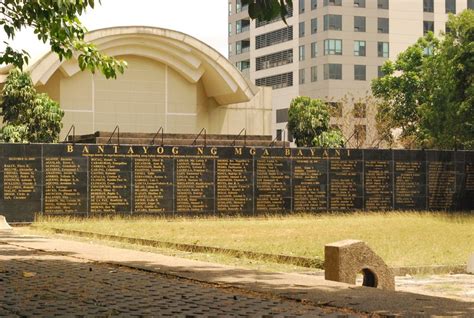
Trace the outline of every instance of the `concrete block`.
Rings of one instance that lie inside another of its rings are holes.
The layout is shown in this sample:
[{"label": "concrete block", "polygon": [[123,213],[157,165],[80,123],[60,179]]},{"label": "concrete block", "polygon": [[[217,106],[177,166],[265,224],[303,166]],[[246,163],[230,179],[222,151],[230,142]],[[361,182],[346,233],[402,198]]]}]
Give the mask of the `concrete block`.
[{"label": "concrete block", "polygon": [[474,254],[471,254],[468,260],[466,272],[470,274],[474,274]]},{"label": "concrete block", "polygon": [[374,287],[386,290],[395,290],[395,281],[393,272],[386,264],[383,259],[370,249],[365,242],[354,240],[345,240],[325,245],[325,279],[329,280],[342,282],[350,284],[355,284],[357,274],[361,273],[364,277],[363,282],[363,286]]},{"label": "concrete block", "polygon": [[12,227],[7,223],[6,218],[2,215],[0,215],[0,230],[12,230]]}]

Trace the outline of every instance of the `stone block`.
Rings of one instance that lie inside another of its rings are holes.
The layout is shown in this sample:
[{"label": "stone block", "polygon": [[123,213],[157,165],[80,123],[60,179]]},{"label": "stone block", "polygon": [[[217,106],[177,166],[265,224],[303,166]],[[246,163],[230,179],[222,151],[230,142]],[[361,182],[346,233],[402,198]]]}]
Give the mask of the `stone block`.
[{"label": "stone block", "polygon": [[12,230],[12,228],[7,222],[5,216],[1,215],[0,216],[0,230]]},{"label": "stone block", "polygon": [[468,260],[467,267],[466,269],[467,273],[472,274],[474,274],[474,254],[471,254]]},{"label": "stone block", "polygon": [[325,245],[325,279],[352,284],[356,284],[356,277],[359,273],[363,275],[363,286],[374,287],[386,290],[395,290],[395,281],[393,272],[386,264],[383,259],[370,249],[365,242],[354,240],[345,240]]}]

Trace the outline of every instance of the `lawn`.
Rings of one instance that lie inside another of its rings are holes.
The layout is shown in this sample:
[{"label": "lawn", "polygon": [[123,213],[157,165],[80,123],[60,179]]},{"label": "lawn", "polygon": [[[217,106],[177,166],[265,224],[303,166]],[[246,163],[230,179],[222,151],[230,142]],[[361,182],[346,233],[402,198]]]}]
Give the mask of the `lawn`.
[{"label": "lawn", "polygon": [[474,215],[455,215],[428,213],[394,212],[392,213],[367,213],[328,215],[305,215],[282,217],[254,218],[163,219],[150,217],[137,218],[85,219],[57,218],[44,219],[35,224],[38,229],[58,228],[121,236],[143,238],[169,242],[201,245],[276,254],[324,258],[324,244],[346,239],[358,239],[366,242],[391,266],[453,265],[466,264],[469,254],[474,253]]}]

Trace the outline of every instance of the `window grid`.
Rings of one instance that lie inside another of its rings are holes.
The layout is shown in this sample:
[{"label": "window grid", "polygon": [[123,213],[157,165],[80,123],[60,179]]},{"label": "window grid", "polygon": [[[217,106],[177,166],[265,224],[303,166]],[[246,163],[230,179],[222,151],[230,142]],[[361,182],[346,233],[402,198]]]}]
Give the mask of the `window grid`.
[{"label": "window grid", "polygon": [[354,16],[354,32],[366,32],[366,17],[362,16]]},{"label": "window grid", "polygon": [[271,68],[276,67],[283,65],[290,64],[293,62],[293,51],[294,50],[290,49],[288,50],[282,51],[263,56],[259,57],[256,58],[256,69],[257,71]]},{"label": "window grid", "polygon": [[445,0],[445,12],[447,13],[451,13],[456,14],[456,0]]},{"label": "window grid", "polygon": [[[256,28],[257,28],[270,24],[283,20],[279,14],[278,16],[269,21],[264,20],[256,19]],[[287,7],[287,10],[288,12],[285,18],[289,18],[293,16],[293,8],[291,7]]]},{"label": "window grid", "polygon": [[324,40],[324,55],[342,55],[342,40],[338,39],[326,39],[328,40]]},{"label": "window grid", "polygon": [[378,33],[389,33],[389,19],[387,18],[378,18]]},{"label": "window grid", "polygon": [[317,66],[312,66],[311,69],[311,82],[316,82],[317,80]]},{"label": "window grid", "polygon": [[354,56],[366,56],[366,41],[356,40],[354,42]]},{"label": "window grid", "polygon": [[378,50],[378,57],[388,58],[389,56],[389,43],[387,42],[378,42],[378,46],[377,44]]},{"label": "window grid", "polygon": [[279,89],[281,88],[293,86],[293,72],[291,72],[287,73],[279,74],[267,77],[256,79],[256,85],[259,86],[269,86],[273,88],[274,89]]},{"label": "window grid", "polygon": [[338,80],[342,80],[342,64],[324,64],[324,79],[326,80],[333,79]]},{"label": "window grid", "polygon": [[312,42],[311,45],[311,58],[316,58],[318,53],[318,49],[317,42]]},{"label": "window grid", "polygon": [[313,34],[317,33],[318,27],[317,22],[317,18],[313,18],[312,20],[311,18],[311,34]]},{"label": "window grid", "polygon": [[365,81],[366,79],[366,65],[354,65],[354,80]]},{"label": "window grid", "polygon": [[300,46],[299,47],[299,61],[304,61],[305,59],[305,47],[306,46],[302,45]]},{"label": "window grid", "polygon": [[336,30],[341,31],[342,29],[342,15],[331,15],[327,14],[329,15],[324,15],[324,31],[331,30]]},{"label": "window grid", "polygon": [[267,33],[259,35],[256,38],[256,49],[258,49],[274,45],[292,40],[293,40],[293,26],[291,26],[280,29]]}]

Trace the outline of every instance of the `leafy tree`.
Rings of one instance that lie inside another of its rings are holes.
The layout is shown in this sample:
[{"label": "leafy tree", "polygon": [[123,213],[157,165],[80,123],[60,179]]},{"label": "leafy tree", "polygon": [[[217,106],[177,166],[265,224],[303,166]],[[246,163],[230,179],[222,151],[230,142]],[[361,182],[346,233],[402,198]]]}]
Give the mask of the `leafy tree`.
[{"label": "leafy tree", "polygon": [[[78,18],[87,8],[94,8],[96,0],[49,0],[35,1],[13,0],[2,0],[0,4],[0,38],[12,40],[18,31],[30,26],[39,39],[45,43],[49,41],[52,51],[58,54],[60,60],[69,59],[76,55],[81,70],[88,69],[93,72],[99,70],[108,78],[115,78],[118,72],[123,73],[126,63],[115,59],[109,56],[101,54],[93,44],[84,41],[84,36],[87,31]],[[29,55],[26,50],[15,50],[5,41],[6,47],[4,51],[0,53],[0,64],[11,64],[22,69],[24,65],[28,63]]]},{"label": "leafy tree", "polygon": [[257,19],[262,20],[269,21],[279,16],[286,22],[285,18],[288,13],[288,8],[292,7],[292,0],[242,0],[242,5],[248,5],[248,9],[249,17],[253,19]]},{"label": "leafy tree", "polygon": [[440,41],[429,33],[399,55],[395,62],[387,61],[383,66],[384,76],[372,82],[372,93],[380,100],[377,117],[379,127],[384,127],[384,131],[378,132],[389,140],[392,136],[386,132],[400,130],[402,143],[408,146],[447,148],[453,148],[459,146],[466,148],[474,148],[474,47],[474,11],[466,10],[457,16],[450,16],[447,26],[448,31]]},{"label": "leafy tree", "polygon": [[0,140],[7,142],[55,142],[58,140],[60,131],[62,127],[61,121],[65,113],[60,109],[59,104],[52,100],[45,94],[38,94],[35,89],[28,73],[22,72],[17,68],[11,70],[8,76],[2,92],[1,114],[5,124],[0,130]]},{"label": "leafy tree", "polygon": [[296,144],[300,147],[309,147],[313,146],[326,147],[340,147],[343,143],[343,136],[339,130],[329,130],[329,122],[330,116],[327,104],[318,99],[312,99],[308,97],[297,97],[291,101],[289,112],[288,129],[295,139]]}]

